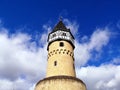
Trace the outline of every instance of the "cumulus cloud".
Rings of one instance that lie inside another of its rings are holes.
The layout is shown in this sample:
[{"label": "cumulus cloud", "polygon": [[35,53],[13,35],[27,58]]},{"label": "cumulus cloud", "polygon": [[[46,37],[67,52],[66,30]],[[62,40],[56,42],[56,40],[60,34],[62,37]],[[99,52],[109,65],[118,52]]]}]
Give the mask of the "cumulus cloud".
[{"label": "cumulus cloud", "polygon": [[0,79],[0,90],[34,90],[33,87],[34,89],[34,85],[32,83],[28,82],[27,81],[27,80],[22,79],[18,78],[17,80],[13,81],[12,81],[5,79]]},{"label": "cumulus cloud", "polygon": [[79,25],[76,21],[72,21],[72,23],[70,20],[66,19],[62,20],[66,23],[66,27],[70,29],[73,35],[76,35],[78,31]]},{"label": "cumulus cloud", "polygon": [[75,60],[77,66],[84,65],[89,61],[87,60],[90,60],[93,56],[93,52],[96,52],[96,58],[101,52],[103,47],[107,45],[111,37],[111,33],[108,28],[103,28],[105,29],[98,29],[94,31],[90,38],[86,37],[88,36],[84,36],[82,37],[86,39],[85,42],[81,43],[80,44],[78,40],[75,41],[75,47],[76,45],[75,52],[75,58],[76,62]]},{"label": "cumulus cloud", "polygon": [[[93,58],[98,57],[99,57],[100,54],[102,50],[102,48],[108,44],[111,38],[112,31],[111,33],[108,27],[104,27],[106,28],[97,28],[90,37],[86,36],[86,35],[80,38],[77,38],[75,41],[75,48],[76,46],[75,51],[75,59],[76,67],[78,67],[82,65],[85,65],[88,61],[89,60],[93,57],[93,52],[96,52],[96,56]],[[71,22],[70,20],[66,19],[62,20],[66,23],[67,28],[71,28],[70,29],[73,35],[76,36],[79,28],[79,24],[75,21],[73,21]],[[79,42],[81,39],[82,43]]]},{"label": "cumulus cloud", "polygon": [[50,33],[51,29],[52,28],[48,25],[47,24],[43,25],[43,27],[44,31],[45,30],[44,34],[43,32],[40,38],[40,44],[44,45],[45,44],[47,43],[48,34]]},{"label": "cumulus cloud", "polygon": [[78,77],[80,78],[85,82],[88,89],[89,90],[119,90],[120,86],[119,85],[120,81],[119,77],[120,79],[120,71],[119,73],[120,69],[120,66],[118,65],[109,64],[107,65],[102,65],[98,67],[93,66],[83,67],[80,69],[77,68],[77,71],[76,69]]},{"label": "cumulus cloud", "polygon": [[[45,43],[44,47],[36,47],[36,42],[31,42],[31,36],[24,33],[18,33],[9,35],[8,29],[2,28],[0,30],[1,31],[0,34],[0,81],[1,79],[0,88],[2,90],[6,90],[12,88],[12,84],[16,83],[16,87],[14,87],[18,90],[29,90],[30,88],[30,84],[34,84],[35,83],[40,79],[44,77],[45,77],[47,53],[46,48],[47,45]],[[7,85],[9,86],[5,87],[5,83],[9,84]],[[20,87],[20,85],[22,86],[26,86],[24,87]],[[1,86],[2,85],[4,86]],[[26,89],[23,89],[24,88]]]}]

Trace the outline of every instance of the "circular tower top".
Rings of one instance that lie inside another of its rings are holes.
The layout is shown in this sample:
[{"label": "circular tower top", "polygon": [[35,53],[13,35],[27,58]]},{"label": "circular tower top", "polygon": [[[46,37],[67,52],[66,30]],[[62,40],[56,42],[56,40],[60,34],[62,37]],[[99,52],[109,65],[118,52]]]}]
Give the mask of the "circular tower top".
[{"label": "circular tower top", "polygon": [[68,30],[64,24],[60,18],[60,20],[56,26],[54,27],[52,32],[50,34],[49,32],[48,39],[48,46],[53,42],[59,40],[64,40],[69,42],[73,47],[74,48],[75,47],[74,44],[74,37],[71,32],[69,28]]}]

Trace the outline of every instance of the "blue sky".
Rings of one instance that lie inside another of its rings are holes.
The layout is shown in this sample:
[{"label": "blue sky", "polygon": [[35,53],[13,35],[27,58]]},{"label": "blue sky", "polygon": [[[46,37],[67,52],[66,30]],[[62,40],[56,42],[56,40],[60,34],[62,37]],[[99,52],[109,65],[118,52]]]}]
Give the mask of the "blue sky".
[{"label": "blue sky", "polygon": [[[81,79],[86,83],[88,90],[117,90],[120,88],[118,84],[120,80],[118,80],[120,77],[120,19],[120,0],[83,0],[85,1],[79,0],[58,0],[60,1],[52,0],[10,0],[0,0],[0,58],[0,89],[8,90],[11,88],[15,88],[15,90],[33,90],[36,82],[44,77],[45,77],[47,56],[47,49],[46,51],[47,43],[47,35],[57,23],[61,15],[63,17],[63,21],[68,28],[70,28],[75,37],[75,43],[76,47],[75,52],[75,57],[76,69],[77,77]],[[7,83],[8,87],[5,86],[5,83]]]},{"label": "blue sky", "polygon": [[[81,30],[80,30],[82,34],[88,34],[93,31],[92,30],[98,26],[104,26],[108,24],[114,24],[118,21],[120,17],[119,8],[120,8],[119,3],[120,3],[119,0],[103,0],[99,1],[93,0],[92,1],[88,0],[80,1],[82,0],[62,0],[58,1],[52,0],[51,1],[47,0],[28,0],[30,1],[24,0],[26,1],[22,0],[18,1],[19,0],[10,0],[12,1],[6,0],[1,0],[0,3],[0,16],[1,18],[4,22],[7,27],[14,28],[26,25],[31,28],[35,29],[36,30],[40,30],[43,24],[48,22],[50,20],[53,24],[54,25],[60,16],[63,16],[64,18],[68,18],[72,20],[77,20],[81,27]],[[85,32],[89,30],[89,33]]]}]

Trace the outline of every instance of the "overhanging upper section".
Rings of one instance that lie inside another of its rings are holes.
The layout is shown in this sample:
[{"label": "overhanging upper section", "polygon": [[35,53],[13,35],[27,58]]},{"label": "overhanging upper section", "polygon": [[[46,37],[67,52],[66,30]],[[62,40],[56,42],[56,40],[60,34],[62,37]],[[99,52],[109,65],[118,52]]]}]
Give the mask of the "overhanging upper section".
[{"label": "overhanging upper section", "polygon": [[62,21],[59,21],[57,25],[56,25],[51,33],[49,33],[48,40],[48,47],[49,45],[49,44],[53,42],[53,41],[60,40],[64,40],[70,42],[74,49],[74,38],[71,32],[70,33],[70,29],[67,29],[65,25],[64,25]]}]

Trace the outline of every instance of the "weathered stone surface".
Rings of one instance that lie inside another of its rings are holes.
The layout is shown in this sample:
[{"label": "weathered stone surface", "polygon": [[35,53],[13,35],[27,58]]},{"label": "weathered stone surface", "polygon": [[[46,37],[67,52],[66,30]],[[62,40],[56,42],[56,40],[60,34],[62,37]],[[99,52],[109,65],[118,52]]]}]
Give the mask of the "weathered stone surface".
[{"label": "weathered stone surface", "polygon": [[35,90],[86,90],[86,87],[84,83],[79,79],[74,77],[68,76],[55,76],[53,77],[49,77],[42,80],[37,83]]}]

